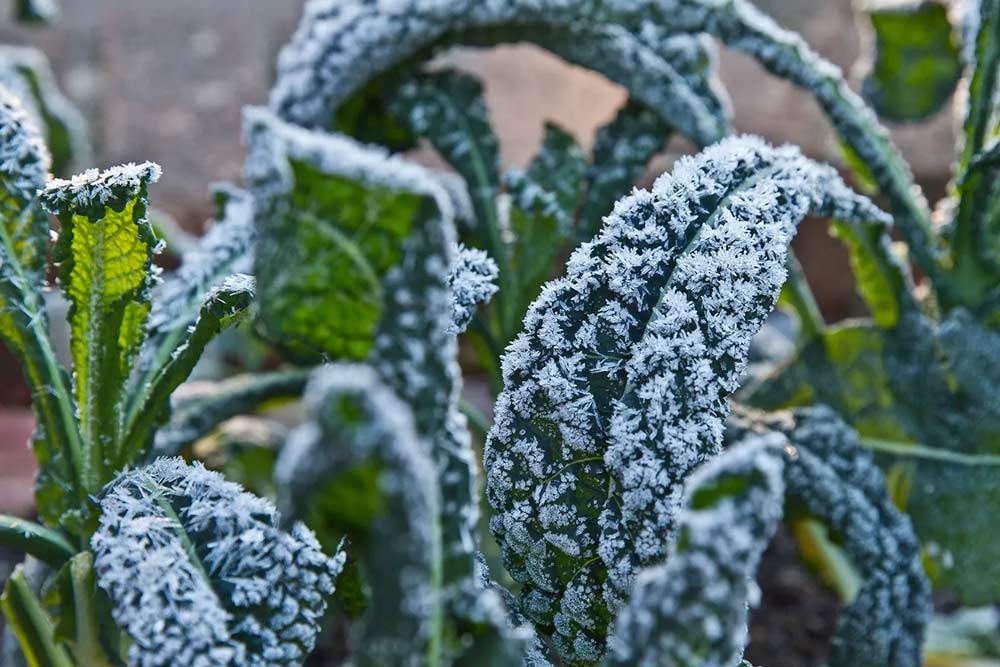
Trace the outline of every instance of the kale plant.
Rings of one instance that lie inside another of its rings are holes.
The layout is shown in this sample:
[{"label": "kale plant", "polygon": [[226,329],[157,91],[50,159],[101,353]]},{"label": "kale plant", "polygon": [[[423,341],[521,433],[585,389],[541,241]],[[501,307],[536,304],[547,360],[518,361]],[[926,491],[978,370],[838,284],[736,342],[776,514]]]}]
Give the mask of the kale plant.
[{"label": "kale plant", "polygon": [[[216,475],[174,459],[159,459],[150,465],[155,427],[168,417],[170,393],[186,379],[211,337],[245,317],[254,297],[254,280],[246,274],[219,275],[211,236],[193,260],[212,255],[211,271],[190,265],[159,287],[153,258],[161,247],[147,219],[147,187],[159,178],[160,168],[151,163],[87,171],[66,181],[49,177],[50,157],[32,117],[5,88],[0,88],[0,230],[0,336],[21,362],[32,392],[37,428],[31,444],[40,466],[34,497],[43,525],[0,515],[0,544],[24,550],[46,565],[42,595],[29,583],[30,564],[10,576],[0,603],[28,665],[162,665],[193,661],[197,664],[286,665],[301,661],[310,650],[341,562],[324,557],[311,533],[299,523],[283,531],[271,502],[253,497]],[[69,303],[72,369],[61,367],[48,337],[45,299],[50,235],[57,237],[52,252],[59,287]],[[58,232],[50,230],[48,211],[59,220]],[[199,637],[184,634],[200,624]]]},{"label": "kale plant", "polygon": [[[149,162],[54,181],[38,131],[13,99],[2,106],[3,333],[36,393],[39,524],[4,518],[0,537],[47,564],[41,596],[23,568],[9,580],[2,605],[30,665],[298,665],[343,622],[351,661],[360,665],[658,665],[735,667],[742,659],[762,553],[784,519],[845,599],[829,653],[830,666],[920,666],[934,583],[971,604],[997,601],[996,540],[982,539],[996,510],[998,353],[997,160],[1000,3],[966,2],[961,46],[940,6],[871,8],[877,49],[863,92],[879,112],[897,121],[921,118],[936,110],[960,76],[965,82],[963,133],[952,191],[934,217],[878,118],[833,66],[743,0],[479,1],[311,0],[292,40],[281,52],[269,106],[245,109],[243,188],[221,187],[216,224],[172,277],[160,283],[151,262],[160,245],[146,218],[147,188],[160,172]],[[485,46],[526,40],[623,85],[630,98],[585,156],[568,132],[550,124],[538,155],[526,169],[503,172],[479,82],[465,73],[428,67],[433,56],[454,45]],[[754,137],[728,137],[728,103],[715,79],[713,36],[813,95],[840,136],[849,162],[887,210],[847,186],[835,169]],[[297,395],[304,389],[302,418],[274,456],[274,506],[197,463],[197,441],[268,399]],[[848,250],[871,319],[827,327],[788,247],[799,224],[809,215],[828,219]],[[207,393],[171,400],[214,335],[246,318],[290,366],[219,382]],[[58,366],[45,333],[44,287],[48,224],[41,207],[58,216],[57,281],[71,303],[72,374]],[[746,385],[750,344],[781,299],[799,315],[799,335],[793,356]],[[459,336],[469,341],[496,394],[493,424],[461,400]],[[703,147],[645,189],[633,189],[649,161],[674,131]],[[403,153],[427,140],[453,169],[447,173],[419,165]],[[486,517],[481,517],[479,471],[467,414],[483,429]],[[925,42],[908,46],[897,27],[912,21],[929,21]],[[495,562],[482,523],[500,549]]]}]

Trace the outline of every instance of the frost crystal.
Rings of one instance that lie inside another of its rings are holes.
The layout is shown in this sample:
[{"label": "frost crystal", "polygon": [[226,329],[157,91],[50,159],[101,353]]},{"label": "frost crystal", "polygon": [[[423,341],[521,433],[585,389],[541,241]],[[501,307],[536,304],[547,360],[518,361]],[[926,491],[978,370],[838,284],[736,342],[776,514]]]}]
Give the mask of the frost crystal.
[{"label": "frost crystal", "polygon": [[[34,199],[36,191],[44,186],[50,165],[50,157],[35,122],[29,117],[20,100],[0,84],[0,183],[6,195],[13,198],[17,209],[21,209]],[[6,212],[7,204],[4,202],[2,211]]]},{"label": "frost crystal", "polygon": [[454,261],[449,276],[449,284],[452,290],[453,312],[451,332],[456,334],[464,332],[474,316],[478,305],[488,303],[497,290],[496,280],[498,276],[498,267],[485,251],[458,244],[454,253]]},{"label": "frost crystal", "polygon": [[55,215],[86,214],[101,218],[105,213],[106,206],[120,212],[127,203],[139,196],[147,185],[158,181],[162,169],[156,164],[148,161],[140,164],[130,163],[110,168],[100,172],[96,169],[90,169],[67,180],[53,178],[39,194],[40,199],[46,210]]},{"label": "frost crystal", "polygon": [[[310,0],[293,40],[280,52],[277,81],[271,95],[271,106],[287,120],[310,126],[324,125],[352,95],[375,77],[451,42],[494,43],[524,36],[526,26],[541,26],[536,41],[565,42],[566,49],[589,56],[578,64],[600,70],[629,88],[631,94],[659,112],[667,108],[664,119],[705,145],[719,136],[707,130],[719,114],[708,83],[693,85],[685,80],[693,73],[669,68],[686,49],[694,54],[698,47],[678,48],[667,36],[697,36],[705,32],[757,59],[767,69],[812,93],[846,143],[871,167],[872,175],[889,201],[915,259],[925,268],[935,266],[937,250],[931,232],[926,204],[915,184],[908,166],[892,145],[888,133],[847,83],[839,69],[813,52],[800,36],[783,29],[745,0],[608,0],[594,4],[563,0],[506,0],[498,3],[479,0],[373,0],[366,2],[335,0]],[[636,36],[639,42],[592,41],[572,35],[574,30],[583,35],[618,35],[623,41]],[[651,90],[671,90],[671,94],[658,105],[643,95]],[[681,113],[686,100],[697,101]]]},{"label": "frost crystal", "polygon": [[548,283],[525,317],[525,329],[509,347],[503,361],[504,384],[485,451],[488,498],[496,513],[490,524],[512,576],[523,585],[521,602],[528,617],[552,632],[564,658],[588,665],[602,655],[606,630],[603,618],[619,609],[639,568],[660,562],[666,555],[684,480],[691,470],[717,453],[728,408],[726,398],[736,388],[745,365],[749,343],[772,308],[785,277],[785,256],[796,225],[809,211],[846,220],[887,218],[868,201],[850,191],[831,168],[814,164],[791,147],[773,148],[756,138],[732,138],[677,163],[673,174],[661,177],[650,192],[638,191],[618,203],[597,237],[572,254],[565,277]]},{"label": "frost crystal", "polygon": [[678,542],[666,563],[643,571],[638,577],[630,600],[619,616],[609,646],[610,666],[630,667],[732,667],[741,659],[747,636],[748,600],[752,605],[757,593],[753,578],[765,548],[781,520],[784,489],[782,452],[787,440],[778,433],[752,437],[695,472],[689,479],[684,510],[679,514]]},{"label": "frost crystal", "polygon": [[301,664],[312,649],[326,603],[345,560],[343,552],[330,559],[321,552],[314,535],[300,523],[286,533],[278,528],[279,515],[271,503],[248,493],[197,463],[190,466],[176,458],[158,460],[144,468],[123,473],[105,489],[100,500],[100,526],[91,541],[98,583],[111,599],[114,619],[130,635],[129,664],[138,667],[198,666],[285,667]]}]

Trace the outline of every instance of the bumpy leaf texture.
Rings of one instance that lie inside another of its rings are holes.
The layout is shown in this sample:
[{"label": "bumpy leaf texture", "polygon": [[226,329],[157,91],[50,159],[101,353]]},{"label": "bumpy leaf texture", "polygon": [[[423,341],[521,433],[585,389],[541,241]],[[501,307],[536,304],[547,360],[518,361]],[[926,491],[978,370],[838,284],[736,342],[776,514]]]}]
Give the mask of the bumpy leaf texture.
[{"label": "bumpy leaf texture", "polygon": [[[676,61],[679,53],[689,52],[698,79],[704,80],[705,50],[691,40],[671,47],[671,37],[710,34],[758,59],[769,70],[812,92],[846,143],[871,167],[871,173],[889,201],[916,261],[928,271],[936,271],[939,252],[933,240],[926,203],[914,188],[912,175],[872,112],[848,86],[838,69],[814,54],[800,37],[783,30],[744,0],[722,3],[699,0],[617,0],[592,5],[560,0],[513,0],[495,3],[467,2],[440,3],[433,0],[379,1],[366,3],[314,0],[308,4],[296,34],[279,57],[279,77],[271,97],[271,106],[286,119],[312,126],[327,124],[335,112],[370,80],[442,45],[488,43],[523,38],[534,28],[542,35],[538,39],[568,40],[569,48],[585,51],[587,57],[573,62],[595,69],[626,86],[637,100],[656,112],[669,108],[664,119],[703,144],[719,138],[719,123],[714,133],[683,125],[707,115],[686,99],[718,107],[702,94],[681,94],[666,74],[654,85],[631,80],[659,70],[635,54],[651,50],[660,63]],[[643,98],[643,91],[670,91],[669,99],[657,102]]]},{"label": "bumpy leaf texture", "polygon": [[144,335],[155,274],[151,260],[160,247],[146,217],[147,185],[159,179],[160,166],[150,163],[122,165],[102,172],[91,169],[69,180],[52,179],[40,194],[42,205],[59,219],[62,228],[52,256],[59,267],[59,282],[70,305],[69,315],[75,392],[81,434],[87,447],[83,476],[89,491],[96,491],[108,478],[107,465],[116,456],[124,413],[121,407],[127,398],[125,388]]},{"label": "bumpy leaf texture", "polygon": [[326,604],[345,559],[343,552],[330,559],[322,553],[313,533],[298,523],[287,533],[278,528],[279,515],[270,502],[256,497],[197,463],[189,466],[180,459],[161,458],[146,467],[121,474],[102,492],[100,526],[91,541],[98,584],[109,596],[115,621],[130,637],[129,664],[138,667],[189,665],[244,667],[285,667],[301,664],[312,649]]},{"label": "bumpy leaf texture", "polygon": [[337,364],[319,369],[310,379],[304,400],[308,422],[291,433],[274,470],[283,512],[289,516],[300,516],[335,534],[348,535],[352,544],[360,546],[370,596],[364,624],[354,639],[354,651],[359,665],[423,665],[440,663],[442,647],[441,542],[439,518],[440,494],[428,446],[417,436],[410,409],[383,383],[371,367],[351,364]]},{"label": "bumpy leaf texture", "polygon": [[313,132],[284,123],[261,108],[245,111],[245,133],[249,151],[244,173],[255,199],[258,234],[255,269],[262,291],[261,309],[264,323],[276,338],[293,349],[323,353],[333,359],[361,360],[371,351],[374,331],[384,311],[384,282],[387,272],[402,259],[404,242],[427,204],[443,206],[449,219],[454,209],[441,183],[425,169],[342,136]]},{"label": "bumpy leaf texture", "polygon": [[32,446],[41,468],[36,483],[36,496],[39,512],[47,521],[56,522],[67,506],[67,495],[83,501],[86,492],[78,483],[78,473],[84,465],[68,378],[57,363],[47,337],[47,321],[43,294],[49,233],[48,220],[35,195],[45,184],[51,160],[36,126],[18,100],[0,84],[0,237],[0,338],[19,359],[32,392],[37,424]]},{"label": "bumpy leaf texture", "polygon": [[496,513],[490,524],[512,576],[523,585],[521,600],[525,613],[554,637],[564,659],[571,664],[591,664],[602,656],[607,624],[630,591],[636,571],[665,558],[685,476],[719,450],[729,394],[737,388],[751,339],[774,305],[785,276],[787,246],[799,221],[809,212],[850,220],[886,218],[871,203],[847,189],[833,170],[808,161],[793,147],[773,148],[756,138],[733,138],[677,163],[673,175],[662,176],[649,192],[640,190],[620,201],[596,238],[572,254],[565,277],[548,283],[525,317],[525,330],[511,345],[503,361],[505,390],[499,397],[485,455],[488,498]]},{"label": "bumpy leaf texture", "polygon": [[764,551],[781,519],[785,488],[783,450],[788,441],[778,433],[749,438],[699,469],[689,478],[685,506],[680,515],[677,541],[666,563],[643,571],[638,577],[628,605],[620,612],[611,641],[608,664],[621,667],[731,667],[740,661],[747,639],[748,606],[755,606],[760,594],[753,579]]},{"label": "bumpy leaf texture", "polygon": [[829,652],[830,667],[916,667],[922,664],[922,640],[931,609],[930,588],[924,571],[917,539],[909,518],[897,510],[887,491],[885,479],[869,451],[861,447],[857,433],[827,407],[797,410],[790,415],[766,417],[745,413],[733,421],[730,436],[738,438],[747,432],[764,429],[783,434],[790,444],[784,470],[785,485],[790,500],[827,525],[862,578],[861,588],[842,612]]},{"label": "bumpy leaf texture", "polygon": [[993,293],[1000,271],[1000,248],[997,243],[998,217],[1000,213],[1000,187],[993,171],[976,168],[977,158],[1000,133],[1000,0],[970,0],[960,4],[963,21],[963,53],[967,70],[963,84],[964,119],[959,138],[959,153],[953,187],[958,200],[949,232],[955,264],[966,282],[972,283],[972,291]]},{"label": "bumpy leaf texture", "polygon": [[681,130],[700,143],[710,143],[727,132],[726,105],[712,77],[713,56],[710,45],[701,38],[675,33],[641,17],[630,27],[617,24],[618,14],[602,11],[601,15],[584,17],[579,7],[559,2],[513,2],[501,4],[455,3],[442,7],[418,0],[402,5],[380,2],[368,4],[318,0],[308,4],[298,30],[279,58],[279,78],[272,94],[272,105],[284,118],[308,125],[325,125],[342,105],[368,81],[419,53],[417,60],[428,59],[436,49],[455,43],[486,45],[509,41],[532,41],[575,64],[598,71],[628,88],[633,97],[678,125]]},{"label": "bumpy leaf texture", "polygon": [[995,474],[1000,467],[1000,336],[964,309],[955,309],[939,324],[916,315],[904,317],[897,327],[887,331],[862,321],[832,327],[799,350],[795,356],[755,386],[747,386],[745,398],[758,408],[773,409],[819,403],[831,406],[862,435],[885,445],[884,461],[909,481],[902,501],[913,519],[937,584],[953,589],[965,604],[984,604],[1000,599],[1000,543],[980,537],[1000,507],[1000,491]]},{"label": "bumpy leaf texture", "polygon": [[52,171],[60,176],[68,172],[73,165],[90,164],[92,152],[85,119],[81,113],[59,89],[47,59],[41,51],[28,47],[0,45],[0,84],[9,88],[23,103],[45,136],[45,141],[52,155]]},{"label": "bumpy leaf texture", "polygon": [[497,290],[496,281],[498,270],[496,264],[484,251],[459,244],[454,253],[454,263],[449,274],[449,283],[452,293],[453,310],[451,332],[456,334],[464,331],[474,316],[478,306],[487,303]]}]

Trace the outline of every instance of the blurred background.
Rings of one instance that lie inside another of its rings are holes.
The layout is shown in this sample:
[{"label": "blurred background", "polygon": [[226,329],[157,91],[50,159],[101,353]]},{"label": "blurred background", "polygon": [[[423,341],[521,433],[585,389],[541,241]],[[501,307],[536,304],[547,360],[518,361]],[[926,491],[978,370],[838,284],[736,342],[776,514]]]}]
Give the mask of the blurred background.
[{"label": "blurred background", "polygon": [[[240,110],[243,105],[266,103],[276,52],[292,32],[301,12],[302,0],[127,0],[62,0],[62,15],[53,27],[27,28],[10,24],[11,0],[0,0],[0,43],[32,45],[47,53],[63,90],[86,114],[96,154],[95,166],[104,167],[123,162],[149,160],[161,163],[165,175],[152,191],[152,204],[196,234],[213,211],[207,185],[214,181],[238,179],[244,152],[240,140]],[[594,74],[567,65],[532,46],[509,46],[488,51],[460,50],[444,58],[479,75],[485,82],[487,100],[508,166],[524,165],[536,150],[545,120],[557,121],[588,149],[596,127],[610,120],[625,97],[623,90]],[[733,101],[735,129],[761,135],[771,141],[799,144],[809,156],[837,163],[840,155],[817,105],[796,89],[765,74],[751,59],[723,50],[720,60],[721,77]],[[11,358],[0,350],[0,512],[30,515],[33,461],[26,444],[32,427],[28,393]],[[849,0],[757,0],[757,4],[786,27],[801,33],[817,51],[849,73],[863,48]],[[842,249],[818,223],[802,229],[794,245],[829,321],[862,314]],[[953,147],[952,115],[947,108],[923,123],[892,128],[894,137],[932,202],[940,196],[947,182]],[[648,178],[668,169],[675,158],[694,148],[676,139],[650,167]]]}]

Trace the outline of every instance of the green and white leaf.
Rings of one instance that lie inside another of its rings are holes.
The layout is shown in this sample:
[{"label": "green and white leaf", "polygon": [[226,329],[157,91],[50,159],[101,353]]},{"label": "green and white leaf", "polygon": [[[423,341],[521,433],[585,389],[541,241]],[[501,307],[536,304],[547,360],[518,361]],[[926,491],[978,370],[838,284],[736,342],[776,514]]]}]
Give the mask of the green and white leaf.
[{"label": "green and white leaf", "polygon": [[170,358],[138,381],[130,401],[123,427],[122,446],[117,463],[121,466],[142,458],[143,454],[147,454],[152,444],[156,426],[166,418],[171,395],[189,376],[210,342],[220,333],[247,318],[256,296],[256,288],[253,276],[238,273],[229,276],[206,294],[197,318],[185,329],[183,337],[178,340]]},{"label": "green and white leaf", "polygon": [[52,171],[59,176],[67,175],[73,167],[89,164],[92,160],[92,153],[86,121],[83,115],[59,89],[53,72],[44,53],[31,47],[0,45],[0,85],[5,86],[20,99],[43,133],[47,145],[52,156]]},{"label": "green and white leaf", "polygon": [[619,110],[613,121],[598,129],[594,143],[591,162],[587,169],[585,189],[577,221],[576,238],[582,242],[590,239],[599,229],[603,217],[611,212],[614,204],[621,196],[632,188],[642,175],[652,157],[664,148],[673,129],[654,112],[631,100]]},{"label": "green and white leaf", "polygon": [[62,227],[52,256],[59,269],[59,283],[70,305],[69,315],[74,385],[80,428],[86,452],[82,474],[87,490],[95,493],[109,477],[108,465],[118,457],[127,382],[145,332],[155,274],[151,261],[159,246],[146,217],[147,185],[159,179],[160,167],[149,162],[119,166],[100,173],[92,169],[69,180],[52,179],[40,194],[43,206],[58,218]]},{"label": "green and white leaf", "polygon": [[640,572],[629,601],[619,614],[610,646],[608,665],[624,667],[732,667],[741,659],[747,640],[748,609],[760,594],[753,580],[765,548],[780,524],[785,487],[783,449],[788,441],[777,433],[749,438],[696,471],[688,480],[685,503],[679,515],[677,541],[665,563]]},{"label": "green and white leaf", "polygon": [[286,124],[261,108],[245,111],[245,131],[249,152],[244,174],[255,200],[257,233],[255,271],[260,292],[261,320],[271,336],[293,352],[353,360],[364,359],[371,350],[376,327],[384,313],[384,281],[389,270],[401,261],[404,243],[425,207],[439,203],[453,211],[442,186],[422,168],[373,148],[364,147],[345,137],[312,132]]},{"label": "green and white leaf", "polygon": [[338,364],[319,369],[311,378],[304,398],[307,422],[291,434],[276,464],[275,478],[280,494],[279,503],[287,517],[301,517],[327,540],[348,537],[351,544],[359,547],[369,596],[367,612],[352,641],[357,665],[441,665],[444,634],[439,488],[427,444],[417,436],[411,412],[369,366]]},{"label": "green and white leaf", "polygon": [[18,100],[0,84],[0,245],[0,337],[21,363],[25,377],[32,391],[37,426],[32,446],[40,468],[36,484],[36,499],[39,512],[47,522],[56,523],[66,510],[71,499],[84,501],[87,491],[80,476],[85,468],[83,447],[77,426],[68,377],[57,361],[47,335],[48,326],[43,293],[46,281],[49,222],[36,197],[36,192],[45,185],[50,159],[37,127]]},{"label": "green and white leaf", "polygon": [[832,169],[813,164],[791,147],[775,149],[754,138],[729,139],[677,164],[673,175],[661,177],[650,192],[640,190],[618,203],[599,235],[571,256],[565,276],[546,285],[525,318],[525,329],[504,356],[504,386],[486,449],[487,495],[496,513],[490,524],[511,575],[523,586],[520,598],[525,614],[554,639],[567,664],[592,664],[602,657],[607,624],[625,600],[637,571],[666,557],[684,479],[692,469],[718,452],[729,394],[739,385],[750,341],[772,308],[785,277],[785,256],[796,225],[809,211],[849,220],[886,219],[871,203],[847,189]]},{"label": "green and white leaf", "polygon": [[129,665],[246,665],[250,667],[288,667],[302,664],[313,647],[327,602],[346,555],[340,551],[331,559],[322,553],[314,535],[301,524],[294,524],[288,533],[279,528],[280,517],[271,502],[255,497],[198,464],[187,465],[180,459],[160,459],[145,468],[122,473],[102,492],[100,526],[91,540],[97,583],[110,597],[114,619],[133,640],[128,650]]}]

